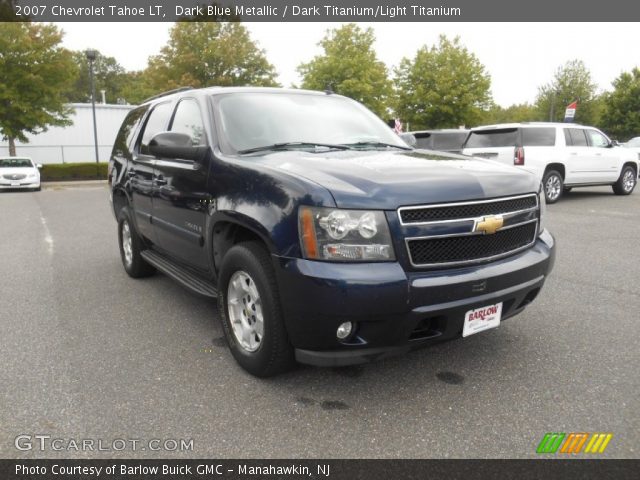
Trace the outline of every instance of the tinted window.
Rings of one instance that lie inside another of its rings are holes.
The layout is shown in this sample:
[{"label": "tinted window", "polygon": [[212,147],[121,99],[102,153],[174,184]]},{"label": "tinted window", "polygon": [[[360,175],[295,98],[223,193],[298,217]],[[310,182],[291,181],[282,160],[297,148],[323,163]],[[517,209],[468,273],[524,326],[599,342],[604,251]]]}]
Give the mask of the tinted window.
[{"label": "tinted window", "polygon": [[517,145],[518,135],[518,129],[514,128],[509,129],[481,130],[476,131],[472,131],[467,141],[466,146],[468,148],[501,147],[514,147]]},{"label": "tinted window", "polygon": [[522,128],[522,138],[523,146],[555,146],[556,136],[556,128]]},{"label": "tinted window", "polygon": [[151,112],[145,125],[140,147],[140,152],[144,154],[148,154],[148,143],[154,135],[165,130],[170,112],[171,103],[163,103],[156,106]]},{"label": "tinted window", "polygon": [[204,127],[201,114],[200,109],[196,101],[192,99],[186,99],[181,101],[178,105],[172,122],[171,131],[188,135],[191,137],[193,146],[206,145],[206,139],[204,131]]},{"label": "tinted window", "polygon": [[130,156],[130,146],[132,145],[137,126],[140,120],[144,115],[148,108],[148,106],[143,106],[130,111],[124,121],[120,129],[114,144],[113,153],[114,156]]},{"label": "tinted window", "polygon": [[571,145],[576,146],[588,146],[584,130],[580,129],[570,128],[572,129],[567,129],[571,140]]},{"label": "tinted window", "polygon": [[440,150],[444,151],[451,150],[460,150],[469,132],[461,132],[446,132],[435,134],[433,137],[433,146],[434,150]]},{"label": "tinted window", "polygon": [[608,147],[609,142],[605,136],[599,132],[594,130],[586,130],[589,137],[589,142],[591,146],[596,147]]},{"label": "tinted window", "polygon": [[381,120],[359,103],[336,95],[320,95],[300,93],[235,93],[221,96],[218,104],[219,108],[221,132],[232,152],[261,147],[279,143],[298,142],[333,144],[354,144],[360,142],[379,142],[406,148],[406,144]]},{"label": "tinted window", "polygon": [[27,158],[18,158],[14,157],[12,158],[8,158],[0,159],[0,168],[14,168],[33,167],[33,164],[31,160]]}]

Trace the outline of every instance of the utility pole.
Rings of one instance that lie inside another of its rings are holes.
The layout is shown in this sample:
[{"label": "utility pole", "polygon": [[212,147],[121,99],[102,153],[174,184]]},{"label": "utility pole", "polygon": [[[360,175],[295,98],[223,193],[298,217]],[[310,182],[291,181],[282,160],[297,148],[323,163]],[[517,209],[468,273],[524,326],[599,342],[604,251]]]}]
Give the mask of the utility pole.
[{"label": "utility pole", "polygon": [[90,80],[91,95],[92,109],[93,119],[94,141],[95,152],[96,168],[96,174],[99,178],[99,154],[98,150],[97,127],[96,117],[95,102],[95,90],[94,67],[94,63],[98,54],[97,50],[89,49],[85,52],[86,57],[89,62]]}]

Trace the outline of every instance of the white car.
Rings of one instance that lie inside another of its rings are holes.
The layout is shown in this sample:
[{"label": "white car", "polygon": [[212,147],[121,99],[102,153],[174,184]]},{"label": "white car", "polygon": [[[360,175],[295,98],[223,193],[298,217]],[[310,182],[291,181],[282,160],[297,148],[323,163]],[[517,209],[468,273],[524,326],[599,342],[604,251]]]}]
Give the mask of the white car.
[{"label": "white car", "polygon": [[41,190],[40,174],[39,169],[43,167],[40,165],[35,165],[31,159],[27,157],[0,157],[0,189],[20,189]]},{"label": "white car", "polygon": [[640,137],[634,137],[627,142],[622,145],[626,148],[627,148],[634,152],[638,154],[638,159],[640,162]]},{"label": "white car", "polygon": [[640,164],[637,154],[628,149],[619,146],[596,128],[567,123],[533,122],[494,125],[472,128],[463,148],[463,154],[491,159],[503,163],[514,165],[534,173],[543,183],[547,203],[555,203],[563,194],[575,187],[602,185],[611,185],[617,195],[628,195],[634,190],[637,181]]}]

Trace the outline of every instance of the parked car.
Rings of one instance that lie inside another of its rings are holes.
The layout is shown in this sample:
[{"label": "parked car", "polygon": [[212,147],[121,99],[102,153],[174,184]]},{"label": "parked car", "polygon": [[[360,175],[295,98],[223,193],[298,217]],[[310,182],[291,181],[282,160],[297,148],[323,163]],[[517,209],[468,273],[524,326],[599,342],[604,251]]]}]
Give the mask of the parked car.
[{"label": "parked car", "polygon": [[423,149],[456,153],[460,153],[470,130],[462,129],[443,129],[441,130],[426,130],[410,132],[416,139],[416,148]]},{"label": "parked car", "polygon": [[634,137],[624,144],[622,146],[629,149],[634,152],[638,154],[638,159],[640,162],[640,137]]},{"label": "parked car", "polygon": [[563,193],[575,187],[601,185],[611,185],[615,194],[628,195],[635,189],[639,168],[638,158],[629,150],[616,145],[604,134],[595,128],[574,124],[540,122],[536,123],[504,124],[472,128],[464,146],[463,154],[495,160],[507,164],[512,164],[533,173],[542,180],[547,203],[555,203]]},{"label": "parked car", "polygon": [[0,189],[27,189],[37,191],[41,190],[40,174],[39,170],[43,166],[34,164],[31,158],[27,157],[0,157]]},{"label": "parked car", "polygon": [[233,356],[244,369],[260,377],[284,371],[295,362],[324,366],[357,364],[486,330],[519,313],[536,298],[552,268],[555,254],[554,239],[544,227],[544,201],[539,182],[529,173],[480,159],[411,149],[375,115],[355,101],[335,94],[286,89],[220,88],[175,91],[147,101],[130,112],[119,131],[110,160],[109,180],[122,262],[130,277],[145,277],[158,269],[193,291],[217,299],[224,334]]}]

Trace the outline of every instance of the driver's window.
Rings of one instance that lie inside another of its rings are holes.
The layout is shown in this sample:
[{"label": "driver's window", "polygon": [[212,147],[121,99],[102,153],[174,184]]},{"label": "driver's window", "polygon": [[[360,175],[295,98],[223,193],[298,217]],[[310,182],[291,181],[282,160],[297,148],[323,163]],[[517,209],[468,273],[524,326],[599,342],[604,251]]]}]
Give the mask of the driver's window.
[{"label": "driver's window", "polygon": [[587,133],[589,137],[591,147],[597,147],[601,148],[608,147],[609,143],[605,136],[599,132],[594,130],[588,130]]},{"label": "driver's window", "polygon": [[171,126],[170,131],[188,135],[191,139],[193,146],[207,145],[204,126],[199,106],[195,100],[191,99],[186,99],[179,102]]}]

